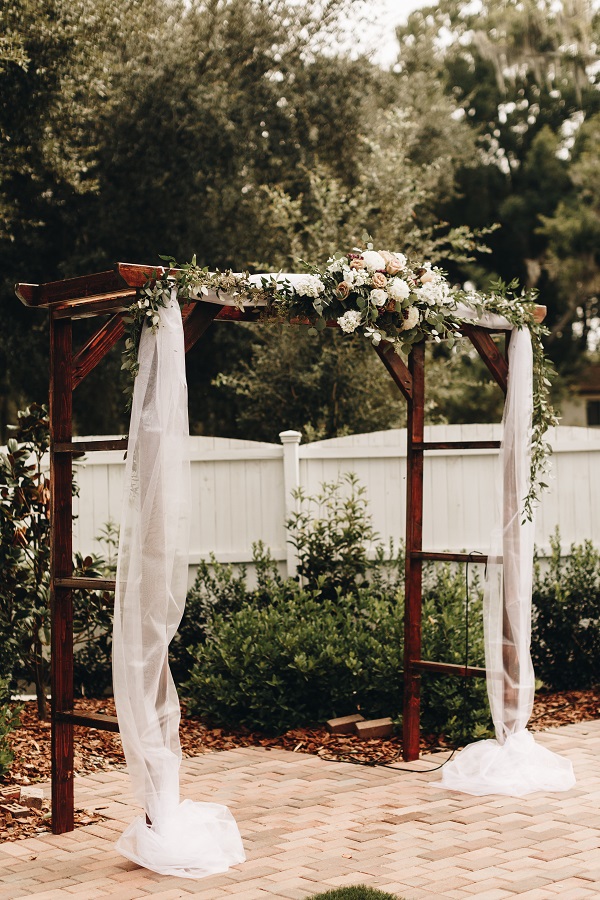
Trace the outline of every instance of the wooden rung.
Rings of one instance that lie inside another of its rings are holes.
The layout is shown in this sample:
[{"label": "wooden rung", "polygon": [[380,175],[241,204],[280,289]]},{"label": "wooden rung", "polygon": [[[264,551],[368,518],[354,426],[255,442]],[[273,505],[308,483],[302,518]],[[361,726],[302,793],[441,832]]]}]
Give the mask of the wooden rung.
[{"label": "wooden rung", "polygon": [[478,563],[486,564],[488,560],[488,556],[484,554],[473,553],[432,552],[430,551],[412,551],[410,554],[411,559],[418,560],[443,561]]},{"label": "wooden rung", "polygon": [[115,591],[117,582],[113,579],[97,578],[77,576],[63,578],[55,577],[53,582],[55,587],[72,589],[91,590],[96,590]]},{"label": "wooden rung", "polygon": [[412,446],[414,450],[431,451],[437,450],[460,449],[500,449],[501,445],[501,441],[495,440],[482,440],[480,441],[426,441],[419,443],[413,442]]},{"label": "wooden rung", "polygon": [[420,671],[424,671],[461,677],[486,677],[486,668],[466,666],[454,664],[420,660],[410,662],[411,667]]},{"label": "wooden rung", "polygon": [[104,440],[81,441],[55,444],[52,449],[54,453],[61,453],[75,455],[96,451],[126,451],[128,444],[128,437],[114,439]]},{"label": "wooden rung", "polygon": [[111,732],[119,732],[118,718],[114,716],[98,713],[94,713],[75,710],[63,711],[54,713],[53,717],[55,721],[88,727]]}]

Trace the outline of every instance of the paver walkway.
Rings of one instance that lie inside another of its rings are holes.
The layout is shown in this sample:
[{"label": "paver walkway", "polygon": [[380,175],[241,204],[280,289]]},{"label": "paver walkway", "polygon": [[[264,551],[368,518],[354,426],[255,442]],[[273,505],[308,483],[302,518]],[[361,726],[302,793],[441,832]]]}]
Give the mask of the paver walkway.
[{"label": "paver walkway", "polygon": [[[183,762],[183,794],[194,799],[223,802],[231,807],[242,833],[249,861],[226,874],[196,881],[162,876],[140,869],[117,854],[113,841],[136,813],[124,770],[78,779],[76,805],[103,813],[107,820],[61,836],[51,835],[0,845],[0,900],[114,897],[123,900],[146,897],[164,900],[199,894],[210,900],[302,899],[334,886],[366,883],[411,900],[422,898],[493,900],[517,896],[533,900],[600,898],[600,720],[556,729],[539,735],[541,743],[572,758],[579,783],[565,794],[536,794],[520,800],[500,797],[477,798],[432,788],[431,782],[439,780],[439,773],[364,768],[285,751],[250,748],[210,753]],[[431,757],[407,767],[414,770],[432,768]]]}]

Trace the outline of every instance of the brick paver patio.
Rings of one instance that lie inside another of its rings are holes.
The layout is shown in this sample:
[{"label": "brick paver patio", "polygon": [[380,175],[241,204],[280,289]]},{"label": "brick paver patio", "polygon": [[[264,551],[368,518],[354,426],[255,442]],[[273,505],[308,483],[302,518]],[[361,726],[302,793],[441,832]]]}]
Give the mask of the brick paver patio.
[{"label": "brick paver patio", "polygon": [[[123,900],[146,897],[165,900],[199,894],[210,900],[301,899],[335,886],[365,883],[411,900],[422,898],[493,900],[517,896],[533,900],[600,898],[600,720],[556,729],[539,735],[541,743],[572,758],[578,779],[577,787],[565,794],[536,794],[522,800],[499,797],[476,798],[432,788],[431,782],[439,780],[439,773],[364,768],[285,751],[250,748],[210,753],[183,762],[183,794],[194,799],[222,802],[232,807],[242,833],[249,861],[226,874],[196,881],[162,876],[139,868],[117,855],[114,840],[136,813],[124,770],[78,779],[76,805],[101,812],[107,820],[61,836],[48,835],[0,846],[0,900],[114,897]],[[428,769],[439,760],[428,758],[408,767],[412,769]]]}]

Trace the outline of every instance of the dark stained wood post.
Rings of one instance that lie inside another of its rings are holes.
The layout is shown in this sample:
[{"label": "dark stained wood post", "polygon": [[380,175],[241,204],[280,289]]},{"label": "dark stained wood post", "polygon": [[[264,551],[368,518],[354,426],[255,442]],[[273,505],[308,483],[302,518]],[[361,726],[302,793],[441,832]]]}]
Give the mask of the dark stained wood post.
[{"label": "dark stained wood post", "polygon": [[57,579],[70,578],[72,573],[72,455],[68,452],[56,452],[56,444],[72,444],[72,324],[70,318],[57,319],[52,311],[50,322],[50,468],[51,490],[51,590],[50,597],[52,616],[51,649],[52,731],[52,830],[57,835],[74,829],[73,726],[71,722],[60,720],[60,714],[73,709],[73,615],[72,588],[57,583]]},{"label": "dark stained wood post", "polygon": [[421,659],[422,595],[422,558],[418,555],[422,548],[423,494],[424,388],[424,367],[425,345],[423,341],[413,346],[409,359],[409,369],[412,379],[412,396],[408,400],[407,447],[406,557],[404,641],[404,699],[403,722],[403,758],[408,761],[418,759],[420,740],[420,676],[413,663]]}]

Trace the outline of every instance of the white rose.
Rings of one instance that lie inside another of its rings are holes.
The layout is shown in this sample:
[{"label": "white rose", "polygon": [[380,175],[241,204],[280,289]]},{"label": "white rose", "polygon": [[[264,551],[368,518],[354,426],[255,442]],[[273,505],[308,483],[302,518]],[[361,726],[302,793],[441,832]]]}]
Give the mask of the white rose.
[{"label": "white rose", "polygon": [[367,269],[370,273],[377,271],[384,271],[386,267],[386,261],[380,253],[372,250],[367,250],[363,252],[362,257]]},{"label": "white rose", "polygon": [[394,252],[392,255],[394,259],[400,267],[400,270],[405,270],[407,263],[407,259],[404,253],[398,252]]},{"label": "white rose", "polygon": [[351,333],[355,331],[360,324],[361,319],[361,315],[358,311],[352,310],[347,310],[342,316],[337,319],[338,324],[344,333]]},{"label": "white rose", "polygon": [[319,276],[311,275],[303,275],[294,284],[295,292],[300,296],[308,296],[314,298],[318,297],[325,289],[325,286]]},{"label": "white rose", "polygon": [[410,294],[410,287],[405,280],[395,277],[388,284],[387,289],[390,297],[396,301],[401,301],[407,299]]},{"label": "white rose", "polygon": [[388,295],[386,291],[382,289],[375,289],[370,292],[370,300],[374,305],[379,307],[383,306],[387,303],[388,299]]}]

